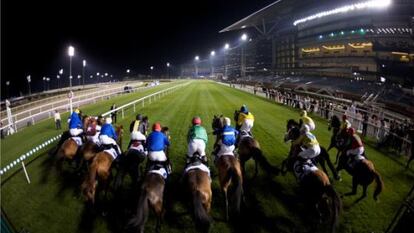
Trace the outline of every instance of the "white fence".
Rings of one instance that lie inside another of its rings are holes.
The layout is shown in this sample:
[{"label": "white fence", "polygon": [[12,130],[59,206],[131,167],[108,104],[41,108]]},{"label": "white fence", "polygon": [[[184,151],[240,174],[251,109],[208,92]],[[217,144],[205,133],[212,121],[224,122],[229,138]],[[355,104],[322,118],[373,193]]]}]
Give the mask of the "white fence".
[{"label": "white fence", "polygon": [[[10,125],[16,130],[25,127],[29,125],[33,125],[37,121],[52,117],[55,110],[62,111],[69,111],[70,105],[68,99],[64,99],[44,105],[37,107],[37,108],[17,113],[18,114],[13,115],[13,123],[6,125],[1,128],[2,130],[7,129]],[[73,99],[73,106],[76,107],[87,104],[95,103],[99,100],[107,99],[120,94],[139,91],[145,89],[152,87],[140,87],[131,89],[127,91],[124,90],[124,87],[117,87],[115,88],[105,89],[75,97]]]},{"label": "white fence", "polygon": [[[357,130],[362,133],[364,124],[362,117],[348,111],[346,111],[341,107],[346,106],[349,108],[351,101],[347,101],[343,99],[334,98],[329,101],[333,103],[332,107],[328,108],[318,107],[317,109],[313,109],[315,114],[320,114],[321,117],[325,118],[325,111],[328,111],[328,118],[330,119],[335,114],[340,120],[345,113],[353,127]],[[408,138],[408,136],[402,137],[390,131],[388,127],[385,127],[377,122],[369,121],[364,123],[366,124],[366,135],[377,140],[378,142],[382,142],[386,137],[390,135],[399,140],[401,140],[401,152],[406,155],[410,155],[411,142]],[[256,89],[256,94],[270,99],[276,102],[287,105],[291,107],[297,107],[294,105],[299,104],[299,108],[310,108],[304,103],[303,98],[306,95],[300,96],[304,93],[296,93],[297,98],[290,98],[283,95],[271,97],[260,89]],[[367,113],[370,117],[374,114],[380,117],[398,122],[402,122],[402,117],[389,111],[385,112],[370,112],[364,109],[359,108],[355,108],[356,111]],[[232,85],[236,88],[243,90],[250,93],[255,93],[254,88],[255,87],[249,86]],[[223,83],[219,84],[228,85]]]},{"label": "white fence", "polygon": [[[173,92],[179,88],[186,86],[190,84],[190,82],[186,82],[186,83],[173,86],[146,96],[123,105],[113,110],[106,112],[101,115],[106,116],[116,111],[122,111],[122,119],[126,109],[132,107],[135,113],[136,105],[141,104],[143,108],[146,104],[150,104],[160,98],[164,96]],[[41,144],[35,147],[19,157],[7,165],[0,169],[0,176],[3,176],[7,172],[9,172],[12,168],[17,166],[21,164],[26,177],[28,183],[30,183],[30,179],[26,169],[24,161],[34,155],[41,150],[45,148],[52,143],[60,139],[61,135],[56,135],[58,136],[53,137]]]}]

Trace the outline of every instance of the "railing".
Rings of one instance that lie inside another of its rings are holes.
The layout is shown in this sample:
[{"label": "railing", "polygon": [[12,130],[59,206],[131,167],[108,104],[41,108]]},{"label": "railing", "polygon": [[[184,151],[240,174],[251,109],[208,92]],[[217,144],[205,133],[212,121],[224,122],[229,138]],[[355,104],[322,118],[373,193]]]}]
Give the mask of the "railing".
[{"label": "railing", "polygon": [[[366,124],[366,130],[364,130],[365,136],[367,136],[375,139],[381,143],[387,136],[391,135],[396,139],[401,140],[401,147],[400,151],[406,155],[410,155],[410,151],[412,142],[406,137],[401,137],[383,126],[370,121],[364,123],[362,118],[358,117],[354,114],[337,107],[343,105],[335,103],[334,99],[332,99],[333,104],[332,108],[328,108],[318,107],[317,111],[314,108],[314,113],[318,114],[325,119],[326,111],[328,111],[328,120],[335,114],[340,120],[345,113],[352,126],[360,132],[362,132],[364,124]],[[287,105],[291,107],[297,107],[294,105],[298,104],[300,109],[308,108],[304,102],[302,98],[290,98],[283,95],[279,95],[279,97],[273,96],[271,99],[279,103]],[[401,117],[394,114],[390,112],[387,112],[382,115],[387,117],[387,119],[391,119],[397,122],[401,122]],[[245,85],[247,86],[242,87],[238,85],[233,86],[244,91],[255,94],[254,87]],[[269,94],[267,94],[261,90],[256,90],[256,94],[260,95],[267,98],[270,98]],[[372,113],[364,109],[356,108],[356,111],[364,112],[370,114],[377,114],[378,117],[380,114],[376,113]],[[344,103],[344,101],[337,101],[341,103]],[[228,84],[220,83],[226,85]]]},{"label": "railing", "polygon": [[[161,97],[173,92],[179,88],[189,85],[192,82],[187,82],[183,84],[179,84],[146,96],[123,105],[113,110],[106,112],[101,115],[106,116],[116,111],[122,111],[122,118],[124,118],[124,113],[127,108],[132,107],[135,113],[137,103],[138,104],[142,104],[143,108],[145,105],[145,101],[147,101],[147,104],[150,104],[156,100],[161,98]],[[26,177],[28,183],[30,183],[30,178],[25,166],[25,161],[34,155],[38,152],[42,150],[52,143],[60,139],[61,135],[56,136],[51,138],[43,143],[39,145],[34,147],[26,153],[22,155],[15,160],[11,162],[7,165],[0,169],[0,176],[3,176],[4,174],[20,164],[21,164]]]},{"label": "railing", "polygon": [[[52,117],[55,110],[62,110],[69,111],[70,105],[68,100],[59,101],[60,104],[56,103],[52,103],[52,104],[39,107],[39,112],[33,114],[31,110],[28,116],[24,117],[21,119],[17,119],[17,117],[13,116],[13,123],[5,126],[0,129],[3,130],[7,129],[8,127],[12,127],[16,130],[25,127],[29,125],[33,125],[37,121]],[[131,90],[126,91],[122,88],[118,87],[112,89],[101,91],[78,97],[73,98],[75,99],[72,104],[73,107],[78,107],[85,104],[96,103],[96,101],[100,99],[103,100],[107,98],[128,92],[141,90],[150,88],[152,87],[141,87],[135,88]],[[160,85],[165,85],[164,83]]]}]

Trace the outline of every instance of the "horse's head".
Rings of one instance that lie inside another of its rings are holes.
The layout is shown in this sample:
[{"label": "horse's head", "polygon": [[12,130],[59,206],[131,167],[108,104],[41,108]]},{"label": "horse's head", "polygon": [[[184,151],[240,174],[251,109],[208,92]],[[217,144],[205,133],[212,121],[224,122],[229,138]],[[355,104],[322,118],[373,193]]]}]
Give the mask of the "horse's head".
[{"label": "horse's head", "polygon": [[298,128],[299,127],[299,123],[294,120],[295,119],[291,119],[287,121],[287,127],[286,132],[288,132],[291,128],[296,127]]},{"label": "horse's head", "polygon": [[285,134],[284,140],[285,142],[292,141],[296,140],[300,135],[300,131],[299,127],[294,126],[296,127],[291,127]]},{"label": "horse's head", "polygon": [[163,127],[162,127],[161,131],[170,141],[169,128],[170,127],[165,126]]},{"label": "horse's head", "polygon": [[213,121],[212,124],[212,128],[214,132],[213,134],[216,134],[216,132],[221,130],[224,126],[224,120],[223,115],[218,116],[214,115]]},{"label": "horse's head", "polygon": [[239,115],[240,111],[236,110],[235,109],[234,115],[234,119],[237,123]]}]

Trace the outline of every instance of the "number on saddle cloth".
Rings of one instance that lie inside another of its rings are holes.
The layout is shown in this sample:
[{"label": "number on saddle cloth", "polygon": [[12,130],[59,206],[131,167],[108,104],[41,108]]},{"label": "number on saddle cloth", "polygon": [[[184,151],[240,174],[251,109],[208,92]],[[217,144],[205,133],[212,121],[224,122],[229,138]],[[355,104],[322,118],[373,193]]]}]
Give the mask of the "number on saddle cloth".
[{"label": "number on saddle cloth", "polygon": [[166,169],[165,170],[164,162],[160,163],[161,162],[152,162],[152,164],[150,164],[148,171],[148,173],[154,173],[159,175],[164,178],[162,179],[167,179],[169,174],[168,173]]}]

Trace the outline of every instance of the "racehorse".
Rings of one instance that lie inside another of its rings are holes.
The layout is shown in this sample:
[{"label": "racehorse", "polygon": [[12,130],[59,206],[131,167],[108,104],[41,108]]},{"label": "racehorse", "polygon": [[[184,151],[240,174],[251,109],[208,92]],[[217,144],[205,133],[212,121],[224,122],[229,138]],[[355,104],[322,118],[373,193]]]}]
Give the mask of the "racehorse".
[{"label": "racehorse", "polygon": [[367,188],[375,179],[376,185],[377,183],[373,196],[374,200],[378,200],[378,195],[383,191],[384,185],[380,175],[375,169],[373,163],[369,160],[365,158],[359,159],[355,159],[352,167],[348,163],[349,156],[345,154],[346,150],[344,150],[341,154],[339,158],[339,162],[338,164],[337,171],[344,169],[352,176],[352,191],[344,195],[346,196],[355,195],[357,192],[357,186],[360,185],[363,187],[363,193],[361,197],[357,201],[357,202],[361,200],[366,197]]},{"label": "racehorse", "polygon": [[[97,191],[97,187],[99,183],[99,191],[105,190],[105,196],[106,196],[108,189],[110,181],[111,173],[112,162],[114,161],[114,157],[110,151],[111,150],[104,150],[97,153],[94,157],[89,167],[89,172],[81,186],[81,190],[85,197],[87,202],[95,203],[95,199]],[[122,124],[121,126],[117,126],[115,131],[117,135],[118,139],[117,143],[121,142],[123,135],[123,129]]]},{"label": "racehorse", "polygon": [[[287,170],[293,171],[299,182],[305,196],[306,202],[312,206],[317,212],[319,216],[319,221],[322,223],[324,219],[323,213],[329,212],[329,224],[331,232],[334,232],[337,224],[342,203],[337,193],[330,182],[326,173],[319,169],[315,165],[305,162],[306,163],[299,162],[297,157],[294,157],[295,153],[293,151],[298,149],[292,147],[289,156],[282,164],[282,171],[284,166],[287,166]],[[286,163],[285,161],[290,161],[292,162]]]},{"label": "racehorse", "polygon": [[[255,162],[255,169],[254,178],[257,177],[258,171],[258,164],[269,174],[273,174],[278,175],[279,169],[271,165],[263,154],[262,150],[261,150],[259,142],[256,140],[247,132],[242,131],[239,136],[238,149],[238,154],[242,170],[243,177],[245,177],[245,163],[252,158]],[[237,123],[239,111],[236,110],[234,114],[234,118]]]},{"label": "racehorse", "polygon": [[329,147],[328,147],[327,151],[329,152],[332,148],[336,148],[337,150],[336,158],[335,163],[336,165],[338,162],[338,160],[340,152],[344,149],[342,147],[343,141],[339,136],[338,138],[338,133],[340,129],[341,124],[339,118],[335,115],[333,115],[330,121],[328,129],[329,130],[333,129],[332,130],[332,134]]},{"label": "racehorse", "polygon": [[86,142],[82,145],[80,149],[80,153],[82,156],[81,165],[85,162],[88,164],[93,158],[99,150],[99,147],[97,143],[97,134],[99,134],[98,129],[96,129],[100,127],[101,123],[99,120],[94,117],[90,116],[86,116],[83,120],[84,130],[85,133],[87,138]]},{"label": "racehorse", "polygon": [[[320,154],[312,160],[316,161],[315,162],[320,164],[323,170],[327,175],[328,173],[325,165],[325,161],[328,165],[328,166],[333,174],[333,175],[336,180],[340,180],[340,176],[339,176],[337,171],[331,161],[328,153],[324,147],[320,146],[321,150]],[[285,142],[290,141],[294,141],[300,137],[300,134],[299,123],[298,123],[292,119],[290,119],[287,124],[287,132],[284,139]],[[289,163],[293,161],[289,161],[290,156],[282,162],[282,168],[287,166],[286,162],[287,163]],[[296,147],[298,148],[291,148],[291,153],[295,152],[295,150],[300,149],[300,147]],[[286,170],[282,169],[282,172],[286,173]]]},{"label": "racehorse", "polygon": [[207,166],[202,163],[202,160],[199,155],[194,155],[192,159],[185,169],[185,174],[184,178],[187,184],[188,191],[190,192],[192,197],[193,203],[194,216],[195,222],[199,232],[208,232],[212,221],[209,215],[211,207],[212,198],[211,181],[209,174],[209,170]]},{"label": "racehorse", "polygon": [[[129,232],[138,232],[143,233],[148,216],[150,207],[155,213],[157,217],[156,228],[155,227],[156,232],[160,232],[161,228],[161,222],[164,210],[163,207],[164,192],[165,184],[165,180],[167,177],[167,173],[165,169],[164,162],[151,162],[147,161],[147,172],[141,186],[140,194],[138,202],[136,214],[130,219],[125,228]],[[163,127],[161,131],[169,138],[169,131],[168,127]],[[168,157],[168,146],[164,151]]]},{"label": "racehorse", "polygon": [[[216,158],[215,164],[218,169],[220,186],[223,193],[225,197],[225,208],[226,220],[230,219],[229,218],[229,210],[228,191],[232,183],[233,189],[232,196],[231,200],[234,200],[233,205],[233,209],[237,215],[240,213],[240,209],[243,193],[243,182],[241,168],[239,160],[232,154],[225,154]],[[214,116],[212,126],[215,132],[217,138],[215,145],[219,141],[221,136],[219,132],[224,126],[224,116]]]}]

